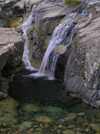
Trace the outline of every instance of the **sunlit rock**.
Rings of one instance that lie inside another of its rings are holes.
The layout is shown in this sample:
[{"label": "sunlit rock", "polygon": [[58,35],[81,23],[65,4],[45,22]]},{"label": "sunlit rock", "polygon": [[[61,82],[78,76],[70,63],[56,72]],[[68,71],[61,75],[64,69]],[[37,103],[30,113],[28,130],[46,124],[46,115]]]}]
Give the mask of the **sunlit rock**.
[{"label": "sunlit rock", "polygon": [[98,124],[89,124],[95,131],[100,132],[100,125]]},{"label": "sunlit rock", "polygon": [[74,134],[76,133],[72,130],[66,129],[67,130],[63,131],[63,134]]},{"label": "sunlit rock", "polygon": [[19,126],[19,130],[23,130],[27,129],[32,128],[32,124],[34,123],[30,122],[26,122],[28,121],[24,122],[20,125]]},{"label": "sunlit rock", "polygon": [[37,118],[36,119],[37,122],[43,123],[52,124],[50,125],[54,124],[54,119],[50,117],[46,116],[41,116]]},{"label": "sunlit rock", "polygon": [[66,116],[65,121],[75,120],[75,119],[77,115],[76,113],[68,113],[67,118]]}]

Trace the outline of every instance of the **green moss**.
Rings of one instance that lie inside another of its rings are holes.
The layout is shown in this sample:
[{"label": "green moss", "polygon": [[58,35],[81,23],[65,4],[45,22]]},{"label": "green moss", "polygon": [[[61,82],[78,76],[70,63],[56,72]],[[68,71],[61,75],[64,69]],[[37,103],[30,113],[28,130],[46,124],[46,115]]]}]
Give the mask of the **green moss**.
[{"label": "green moss", "polygon": [[10,25],[10,21],[8,17],[7,16],[3,16],[2,19],[3,27],[9,27]]},{"label": "green moss", "polygon": [[77,42],[74,38],[72,42],[72,47],[75,48],[77,47]]},{"label": "green moss", "polygon": [[84,77],[84,72],[80,72],[80,76]]},{"label": "green moss", "polygon": [[65,3],[69,5],[74,3],[78,4],[81,3],[77,0],[65,0]]},{"label": "green moss", "polygon": [[38,29],[35,29],[36,34],[40,37],[42,34],[42,32],[40,28],[36,28]]},{"label": "green moss", "polygon": [[11,19],[10,22],[10,27],[16,27],[20,24],[19,23],[22,19],[22,17],[18,17],[14,19]]},{"label": "green moss", "polygon": [[41,2],[36,2],[34,5],[38,6],[40,3]]}]

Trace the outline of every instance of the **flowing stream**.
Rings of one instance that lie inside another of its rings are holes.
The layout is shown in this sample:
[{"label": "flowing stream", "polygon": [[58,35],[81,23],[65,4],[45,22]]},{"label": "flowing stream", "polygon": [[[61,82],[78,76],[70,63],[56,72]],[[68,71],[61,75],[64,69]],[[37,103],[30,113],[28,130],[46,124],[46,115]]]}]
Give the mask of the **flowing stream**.
[{"label": "flowing stream", "polygon": [[33,6],[32,10],[27,20],[27,21],[24,22],[22,26],[23,32],[23,38],[25,39],[24,50],[23,57],[22,58],[23,64],[24,64],[26,69],[32,70],[36,70],[31,66],[31,63],[29,59],[29,43],[27,35],[27,30],[31,27],[34,13],[35,11],[36,6]]}]

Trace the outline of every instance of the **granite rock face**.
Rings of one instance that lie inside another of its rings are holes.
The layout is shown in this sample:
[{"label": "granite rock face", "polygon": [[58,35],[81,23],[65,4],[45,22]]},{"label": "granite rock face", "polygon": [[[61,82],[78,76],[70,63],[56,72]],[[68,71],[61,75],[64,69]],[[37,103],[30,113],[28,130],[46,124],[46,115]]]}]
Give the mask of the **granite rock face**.
[{"label": "granite rock face", "polygon": [[70,55],[67,62],[66,67],[64,79],[66,87],[66,90],[72,94],[76,97],[78,97],[82,99],[86,102],[90,104],[95,107],[100,108],[100,17],[99,17],[95,19],[94,19],[91,24],[86,27],[79,30],[77,34],[76,41],[77,39],[77,47],[71,51]]},{"label": "granite rock face", "polygon": [[0,28],[0,75],[1,73],[0,78],[0,99],[4,98],[5,97],[6,97],[9,81],[9,77],[12,75],[14,68],[20,64],[21,62],[23,50],[23,44],[24,46],[23,40],[20,34],[17,34],[19,33],[14,30],[16,29],[6,28]]}]

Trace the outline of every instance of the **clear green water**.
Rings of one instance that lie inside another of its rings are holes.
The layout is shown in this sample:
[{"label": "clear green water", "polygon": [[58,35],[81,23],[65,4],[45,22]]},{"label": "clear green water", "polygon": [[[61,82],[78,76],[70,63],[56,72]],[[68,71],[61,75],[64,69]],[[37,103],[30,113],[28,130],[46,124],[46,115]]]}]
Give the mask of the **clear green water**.
[{"label": "clear green water", "polygon": [[74,98],[68,96],[65,91],[65,88],[61,81],[54,80],[52,81],[47,80],[44,78],[35,78],[37,79],[25,77],[27,74],[32,73],[26,70],[23,70],[19,72],[14,76],[13,81],[10,85],[9,93],[9,97],[7,99],[0,101],[0,134],[100,134],[100,110],[91,107],[87,104],[83,103],[81,100]]}]

